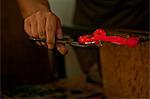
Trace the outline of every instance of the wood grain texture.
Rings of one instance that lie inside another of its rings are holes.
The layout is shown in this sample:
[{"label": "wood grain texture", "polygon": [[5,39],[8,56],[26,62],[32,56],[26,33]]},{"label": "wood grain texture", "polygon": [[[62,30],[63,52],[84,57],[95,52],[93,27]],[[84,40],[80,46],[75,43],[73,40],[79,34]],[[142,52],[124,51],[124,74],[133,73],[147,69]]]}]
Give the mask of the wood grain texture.
[{"label": "wood grain texture", "polygon": [[148,93],[150,88],[149,85],[149,71],[150,63],[149,48],[150,42],[145,42],[134,48],[130,48],[123,46],[119,46],[111,44],[104,44],[104,46],[100,48],[100,60],[102,67],[102,72],[104,87],[106,96],[108,97],[115,98],[139,98],[148,98]]}]

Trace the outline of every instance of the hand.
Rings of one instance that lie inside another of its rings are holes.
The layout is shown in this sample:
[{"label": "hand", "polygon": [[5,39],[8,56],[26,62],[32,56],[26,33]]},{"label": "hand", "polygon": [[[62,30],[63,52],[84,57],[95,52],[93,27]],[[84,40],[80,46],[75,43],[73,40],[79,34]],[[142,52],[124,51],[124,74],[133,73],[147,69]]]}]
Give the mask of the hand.
[{"label": "hand", "polygon": [[[24,29],[29,36],[31,37],[43,39],[46,39],[46,43],[44,42],[37,42],[38,45],[48,47],[48,49],[53,49],[55,46],[55,38],[58,39],[62,39],[63,37],[63,33],[61,28],[61,24],[59,19],[55,14],[48,10],[41,10],[36,12],[30,16],[26,18],[25,17],[24,24]],[[62,44],[56,43],[57,50],[62,54],[66,54],[68,50],[67,49],[64,44]]]}]

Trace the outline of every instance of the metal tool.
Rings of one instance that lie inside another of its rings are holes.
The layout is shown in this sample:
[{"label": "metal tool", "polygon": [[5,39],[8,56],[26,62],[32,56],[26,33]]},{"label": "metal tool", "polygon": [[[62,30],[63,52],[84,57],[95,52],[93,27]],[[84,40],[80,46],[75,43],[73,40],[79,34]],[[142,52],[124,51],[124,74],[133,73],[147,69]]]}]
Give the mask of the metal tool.
[{"label": "metal tool", "polygon": [[[68,44],[74,46],[80,47],[84,47],[97,46],[94,44],[90,44],[92,45],[88,44],[89,45],[84,44],[80,44],[80,43],[75,41],[69,36],[64,36],[64,38],[62,39],[56,39],[55,43],[56,42],[57,43]],[[29,39],[32,41],[45,42],[46,42],[46,39],[43,39],[30,37]]]},{"label": "metal tool", "polygon": [[[64,36],[64,38],[62,39],[56,39],[55,43],[56,41],[56,43],[69,44],[73,46],[82,47],[98,47],[102,46],[102,41],[100,38],[98,42],[99,43],[95,43],[95,41],[91,41],[85,42],[85,44],[82,43],[77,40],[75,40],[72,38],[70,38],[75,36]],[[148,32],[139,31],[127,30],[112,30],[116,32],[127,33],[132,37],[133,36],[135,36],[139,38],[139,42],[137,43],[141,43],[146,41],[150,41],[150,33]],[[46,42],[46,39],[43,39],[30,37],[30,40],[35,41],[42,42]],[[80,37],[83,36],[85,35],[79,35]],[[106,35],[108,38],[110,37]],[[79,37],[75,37],[78,38],[79,38]],[[121,38],[120,36],[119,38]],[[103,42],[105,42],[104,40]],[[111,43],[113,43],[112,41]],[[88,36],[87,37],[88,39]],[[91,38],[92,40],[92,37]]]}]

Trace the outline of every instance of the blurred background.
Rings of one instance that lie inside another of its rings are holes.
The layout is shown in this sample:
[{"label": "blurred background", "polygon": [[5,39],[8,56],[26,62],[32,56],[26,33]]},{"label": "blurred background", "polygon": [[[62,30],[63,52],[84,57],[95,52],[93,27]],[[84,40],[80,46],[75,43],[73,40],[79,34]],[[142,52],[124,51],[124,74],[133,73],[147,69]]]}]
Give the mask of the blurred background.
[{"label": "blurred background", "polygon": [[62,25],[65,26],[72,26],[73,24],[73,18],[75,9],[75,5],[76,1],[74,0],[62,0],[64,1],[56,0],[49,0],[49,2],[51,6],[52,11],[55,12],[56,15],[60,17]]},{"label": "blurred background", "polygon": [[[149,59],[149,41],[143,42],[139,44],[136,48],[130,48],[123,46],[116,46],[118,45],[104,43],[104,46],[99,49],[89,49],[89,51],[93,50],[95,56],[86,56],[86,52],[84,50],[88,49],[80,49],[67,45],[69,52],[66,56],[63,56],[55,50],[49,50],[36,46],[35,43],[30,41],[27,35],[24,31],[23,26],[23,20],[20,13],[19,8],[17,4],[14,0],[2,0],[1,3],[1,38],[1,84],[2,90],[6,90],[22,85],[34,85],[41,84],[39,85],[50,83],[54,81],[58,81],[60,79],[66,79],[66,77],[69,82],[73,82],[77,83],[76,86],[85,85],[86,82],[89,82],[100,87],[103,91],[100,93],[104,93],[108,97],[125,97],[144,98],[148,97],[149,80],[148,78],[150,62]],[[65,35],[71,35],[71,33],[86,32],[91,31],[91,29],[75,25],[73,21],[75,12],[76,0],[49,0],[50,5],[52,10],[60,19],[63,27],[62,27]],[[53,66],[50,65],[49,54],[47,53],[52,53],[55,52],[53,56]],[[125,35],[127,38],[132,31],[128,31],[128,33],[124,32],[119,33],[119,35]],[[87,71],[83,71],[82,65],[79,61],[83,61],[82,60],[86,62],[84,69],[87,69]],[[92,59],[96,62],[87,61],[87,59]],[[75,51],[79,51],[81,53],[77,55]],[[146,36],[150,34],[142,34],[143,30],[142,30],[141,34]],[[89,73],[90,78],[86,78],[88,73]],[[90,88],[95,90],[92,84]],[[148,7],[146,2],[145,6],[141,8]],[[66,83],[61,83],[61,85],[70,84]],[[84,58],[77,58],[81,55]],[[85,90],[89,87],[84,86]],[[150,27],[147,24],[145,28]],[[92,64],[94,68],[89,67]],[[147,23],[150,20],[146,20]],[[140,27],[144,24],[142,24],[138,27]],[[88,69],[90,72],[87,73]],[[73,87],[75,85],[70,85]]]},{"label": "blurred background", "polygon": [[[70,30],[69,33],[66,28],[65,30],[65,27],[74,28],[75,26],[75,24],[73,22],[75,12],[75,8],[76,2],[75,0],[62,0],[64,1],[56,0],[49,0],[50,5],[53,12],[55,12],[56,15],[60,18],[62,26],[64,27],[63,30],[65,35],[65,31],[66,32],[71,34]],[[76,52],[73,50],[76,50],[72,47],[68,45],[69,52],[65,57],[65,65],[66,73],[68,77],[68,79],[74,80],[72,79],[78,78],[78,80],[84,81],[85,79],[85,74],[82,72],[79,60],[77,59]],[[73,30],[72,33],[74,32]]]}]

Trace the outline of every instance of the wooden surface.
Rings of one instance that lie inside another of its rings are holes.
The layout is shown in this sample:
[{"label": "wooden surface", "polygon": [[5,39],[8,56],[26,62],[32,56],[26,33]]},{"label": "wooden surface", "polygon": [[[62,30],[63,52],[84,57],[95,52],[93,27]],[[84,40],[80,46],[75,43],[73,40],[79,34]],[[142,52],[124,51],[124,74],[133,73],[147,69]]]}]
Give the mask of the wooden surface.
[{"label": "wooden surface", "polygon": [[106,97],[116,98],[135,98],[133,99],[142,98],[147,99],[150,86],[149,85],[149,73],[150,63],[149,48],[150,42],[145,42],[134,48],[129,48],[124,46],[120,46],[112,44],[104,44],[104,46],[100,48],[100,60],[102,67],[102,73],[104,85],[104,89],[105,91]]},{"label": "wooden surface", "polygon": [[[6,92],[2,94],[3,99],[15,99],[13,98],[22,99],[82,99],[104,99],[103,89],[97,84],[98,85],[94,84],[85,82],[79,82],[78,79],[75,79],[71,81],[67,79],[61,79],[55,82],[48,83],[37,85],[29,85],[17,86],[17,87]],[[99,98],[96,98],[97,97]]]}]

